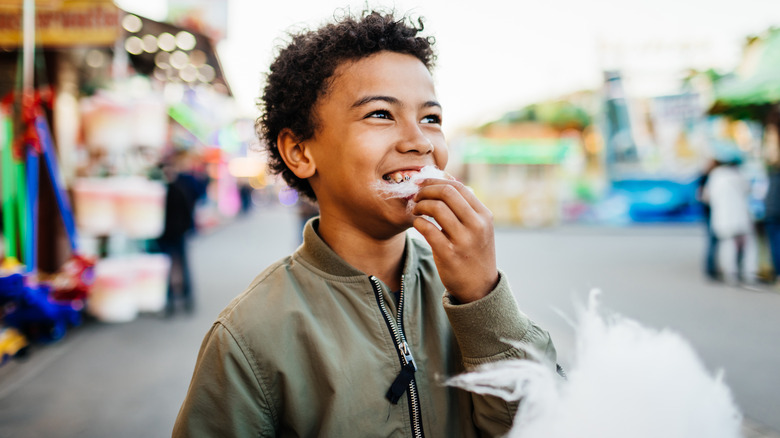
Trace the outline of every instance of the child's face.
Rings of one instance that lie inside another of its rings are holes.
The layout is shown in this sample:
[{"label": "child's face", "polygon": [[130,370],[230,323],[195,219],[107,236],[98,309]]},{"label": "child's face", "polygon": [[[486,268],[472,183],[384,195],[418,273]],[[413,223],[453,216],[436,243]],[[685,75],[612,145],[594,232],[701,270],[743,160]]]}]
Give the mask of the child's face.
[{"label": "child's face", "polygon": [[311,151],[317,170],[309,180],[316,194],[323,217],[334,216],[346,225],[353,225],[364,231],[378,235],[392,235],[411,226],[414,218],[406,210],[407,199],[388,199],[376,189],[377,182],[392,184],[389,180],[413,173],[427,165],[435,165],[441,169],[447,165],[448,153],[441,125],[442,110],[437,101],[432,78],[423,63],[413,56],[391,52],[381,52],[375,55],[353,62],[344,63],[336,69],[330,87],[319,99],[315,107],[317,127],[314,137],[303,142]]}]

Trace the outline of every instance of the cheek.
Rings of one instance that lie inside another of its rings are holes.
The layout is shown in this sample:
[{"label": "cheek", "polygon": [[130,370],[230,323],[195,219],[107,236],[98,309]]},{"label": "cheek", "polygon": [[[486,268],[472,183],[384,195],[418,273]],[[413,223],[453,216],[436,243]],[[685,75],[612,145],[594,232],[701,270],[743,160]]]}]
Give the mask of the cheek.
[{"label": "cheek", "polygon": [[392,149],[393,142],[393,138],[385,133],[371,133],[356,138],[354,143],[350,149],[356,165],[363,166],[363,170],[373,169],[384,159],[388,151]]},{"label": "cheek", "polygon": [[438,167],[443,170],[446,166],[448,162],[449,154],[448,147],[444,141],[441,145],[437,144],[434,149],[434,159]]}]

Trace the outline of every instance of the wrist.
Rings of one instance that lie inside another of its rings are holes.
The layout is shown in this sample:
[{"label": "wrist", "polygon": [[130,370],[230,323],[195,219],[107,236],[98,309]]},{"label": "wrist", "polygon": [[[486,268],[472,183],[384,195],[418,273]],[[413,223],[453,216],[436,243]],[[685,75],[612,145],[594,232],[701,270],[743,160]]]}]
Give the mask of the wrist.
[{"label": "wrist", "polygon": [[458,291],[446,290],[452,299],[453,304],[467,304],[482,299],[491,293],[497,286],[500,278],[497,270],[493,276],[492,275],[493,280],[472,288],[469,288],[467,293],[464,288]]}]

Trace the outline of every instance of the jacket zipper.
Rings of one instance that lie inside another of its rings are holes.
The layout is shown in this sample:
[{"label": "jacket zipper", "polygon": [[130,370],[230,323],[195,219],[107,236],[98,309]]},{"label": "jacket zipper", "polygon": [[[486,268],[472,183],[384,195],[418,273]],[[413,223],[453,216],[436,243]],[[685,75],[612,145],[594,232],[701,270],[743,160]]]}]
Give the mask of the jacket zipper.
[{"label": "jacket zipper", "polygon": [[403,389],[398,387],[403,385],[404,381],[408,380],[407,388],[413,436],[418,437],[424,437],[418,395],[414,374],[417,369],[411,350],[406,340],[403,328],[403,315],[405,292],[405,286],[404,276],[401,277],[401,289],[397,314],[397,319],[394,323],[390,317],[384,302],[381,284],[376,277],[370,276],[379,308],[393,338],[396,349],[402,369],[386,396],[395,404]]}]

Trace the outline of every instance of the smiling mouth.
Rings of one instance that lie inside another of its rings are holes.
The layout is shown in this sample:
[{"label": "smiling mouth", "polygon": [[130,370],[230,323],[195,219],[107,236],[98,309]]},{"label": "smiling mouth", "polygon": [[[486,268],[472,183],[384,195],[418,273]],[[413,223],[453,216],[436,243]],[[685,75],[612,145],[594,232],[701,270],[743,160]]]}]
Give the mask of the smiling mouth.
[{"label": "smiling mouth", "polygon": [[428,165],[418,170],[410,169],[391,172],[383,176],[381,181],[376,181],[375,189],[387,199],[396,198],[411,199],[420,189],[419,182],[427,178],[453,179],[443,171],[432,165]]},{"label": "smiling mouth", "polygon": [[381,178],[389,183],[398,184],[405,182],[410,181],[413,176],[420,172],[416,171],[396,171],[385,175]]}]

